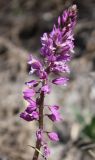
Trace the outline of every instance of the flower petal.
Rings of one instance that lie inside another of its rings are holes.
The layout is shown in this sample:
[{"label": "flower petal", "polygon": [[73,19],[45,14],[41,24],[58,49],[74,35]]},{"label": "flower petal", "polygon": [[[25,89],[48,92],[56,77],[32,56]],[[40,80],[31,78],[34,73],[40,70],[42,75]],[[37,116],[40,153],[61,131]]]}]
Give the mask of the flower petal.
[{"label": "flower petal", "polygon": [[38,85],[38,81],[36,80],[32,80],[28,82],[25,82],[25,83],[30,89],[32,87],[36,87]]},{"label": "flower petal", "polygon": [[67,82],[69,79],[65,77],[59,77],[61,78],[57,78],[53,80],[52,79],[52,83],[58,85],[62,85],[66,86],[67,84]]},{"label": "flower petal", "polygon": [[44,152],[44,156],[47,157],[50,155],[50,150],[47,145],[48,144],[44,144],[43,147],[44,151],[42,152]]},{"label": "flower petal", "polygon": [[55,141],[59,141],[59,138],[56,132],[50,132],[49,131],[48,136],[50,139],[50,140]]},{"label": "flower petal", "polygon": [[36,136],[38,140],[42,140],[43,138],[43,130],[40,129],[36,131]]},{"label": "flower petal", "polygon": [[62,118],[58,110],[59,108],[60,107],[55,105],[50,107],[49,108],[51,112],[51,114],[47,114],[48,117],[53,121],[61,121],[62,119]]},{"label": "flower petal", "polygon": [[38,119],[39,115],[38,112],[34,111],[33,110],[32,114],[28,114],[25,110],[25,112],[22,112],[20,115],[20,117],[27,121],[39,120]]},{"label": "flower petal", "polygon": [[23,92],[24,96],[24,97],[29,98],[33,97],[35,95],[35,91],[32,89],[27,89]]},{"label": "flower petal", "polygon": [[27,105],[29,106],[25,109],[26,112],[30,114],[35,110],[37,109],[36,105],[34,106],[30,104],[31,105]]},{"label": "flower petal", "polygon": [[45,94],[49,94],[50,93],[50,89],[49,85],[45,85],[41,88],[41,92],[42,90]]}]

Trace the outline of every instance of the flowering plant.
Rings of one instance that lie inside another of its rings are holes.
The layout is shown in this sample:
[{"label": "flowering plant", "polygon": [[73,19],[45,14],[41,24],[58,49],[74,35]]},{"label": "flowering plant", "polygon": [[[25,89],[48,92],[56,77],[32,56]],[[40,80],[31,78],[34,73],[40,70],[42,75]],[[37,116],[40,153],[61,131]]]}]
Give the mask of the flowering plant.
[{"label": "flowering plant", "polygon": [[[31,66],[30,73],[31,74],[35,73],[37,75],[38,79],[36,80],[32,80],[28,82],[25,83],[27,87],[27,89],[23,92],[23,96],[24,98],[28,103],[28,105],[24,112],[20,113],[20,117],[27,121],[31,122],[31,121],[35,120],[38,122],[39,126],[38,130],[36,131],[36,135],[37,139],[35,148],[33,147],[35,150],[33,158],[33,160],[38,160],[39,155],[41,147],[43,148],[43,152],[42,154],[45,159],[47,159],[47,157],[50,153],[50,151],[44,138],[44,134],[46,134],[51,141],[57,141],[59,140],[58,136],[56,132],[49,132],[44,130],[43,119],[44,116],[47,116],[50,120],[54,122],[56,121],[60,121],[62,118],[59,112],[59,106],[55,105],[50,106],[46,105],[44,105],[44,99],[46,95],[46,94],[50,94],[51,90],[51,84],[67,86],[68,79],[65,73],[70,73],[70,69],[69,68],[68,63],[71,59],[74,52],[74,43],[73,32],[76,22],[77,12],[76,5],[72,5],[69,9],[64,11],[63,15],[58,17],[58,24],[53,26],[52,32],[48,33],[44,33],[41,39],[42,46],[41,51],[41,56],[42,54],[44,60],[42,64],[38,59],[37,59],[30,55],[28,63]],[[51,80],[50,81],[49,77],[51,73],[55,74],[56,78]],[[44,114],[44,107],[46,107],[49,109],[50,113]]]}]

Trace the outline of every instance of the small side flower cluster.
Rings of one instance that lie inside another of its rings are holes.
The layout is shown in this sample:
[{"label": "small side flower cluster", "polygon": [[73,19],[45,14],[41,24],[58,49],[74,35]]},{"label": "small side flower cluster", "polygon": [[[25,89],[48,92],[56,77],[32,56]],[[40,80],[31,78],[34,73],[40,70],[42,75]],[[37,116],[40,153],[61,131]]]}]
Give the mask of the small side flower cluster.
[{"label": "small side flower cluster", "polygon": [[[50,151],[45,140],[45,136],[43,135],[47,135],[50,140],[53,141],[57,141],[59,140],[58,136],[56,132],[51,132],[45,131],[45,129],[43,125],[43,117],[46,116],[53,122],[60,121],[62,118],[59,112],[60,107],[54,104],[53,106],[44,105],[44,97],[51,92],[51,84],[60,85],[66,86],[68,81],[67,74],[67,73],[71,73],[69,68],[68,63],[71,59],[74,52],[74,44],[73,31],[76,23],[77,11],[76,5],[74,5],[67,10],[66,9],[62,15],[58,17],[58,24],[53,26],[52,32],[48,33],[44,33],[41,39],[42,46],[41,50],[41,54],[43,57],[43,63],[38,60],[31,55],[29,58],[28,64],[31,66],[30,73],[31,74],[35,73],[37,75],[38,79],[36,80],[32,80],[28,82],[25,83],[27,87],[27,89],[23,92],[23,96],[24,98],[28,103],[28,105],[24,112],[20,113],[20,117],[27,121],[31,122],[31,121],[35,120],[39,123],[39,128],[36,132],[36,136],[37,138],[36,147],[39,151],[42,146],[43,148],[43,153],[44,157],[47,157],[50,153]],[[35,150],[35,151],[33,159],[34,160],[36,156],[36,160],[38,159],[38,154],[39,154],[37,150]],[[51,73],[55,74],[56,78],[50,80],[49,77]],[[48,107],[49,113],[44,113],[44,107]]]}]

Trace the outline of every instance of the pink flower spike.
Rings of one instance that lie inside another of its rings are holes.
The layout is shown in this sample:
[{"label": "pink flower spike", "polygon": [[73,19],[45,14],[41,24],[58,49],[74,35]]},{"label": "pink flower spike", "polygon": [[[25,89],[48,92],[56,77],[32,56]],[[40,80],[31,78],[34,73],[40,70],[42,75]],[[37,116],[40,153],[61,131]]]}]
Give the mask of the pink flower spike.
[{"label": "pink flower spike", "polygon": [[56,132],[49,132],[48,135],[49,139],[53,141],[59,141],[59,138]]},{"label": "pink flower spike", "polygon": [[69,79],[65,77],[59,77],[61,78],[57,78],[53,80],[52,79],[52,83],[58,85],[62,85],[66,86],[67,84],[67,82]]},{"label": "pink flower spike", "polygon": [[[70,72],[70,70],[68,62],[70,62],[73,57],[74,53],[74,28],[76,23],[77,13],[77,8],[75,4],[64,11],[64,13],[58,17],[57,23],[53,25],[52,31],[48,33],[44,33],[42,37],[41,38],[41,46],[40,53],[42,57],[43,55],[43,59],[41,62],[39,58],[37,58],[32,55],[30,55],[28,60],[29,70],[30,70],[29,75],[32,75],[34,72],[36,77],[34,81],[32,76],[30,81],[25,83],[27,88],[23,93],[23,97],[25,101],[29,103],[28,104],[25,109],[20,115],[21,118],[28,122],[35,121],[37,122],[36,139],[35,147],[31,147],[35,149],[34,154],[32,160],[36,159],[38,160],[40,155],[41,156],[46,160],[50,154],[50,150],[47,145],[48,141],[45,141],[45,139],[44,134],[46,134],[45,136],[48,136],[48,140],[55,142],[59,141],[59,137],[58,137],[57,133],[52,131],[50,132],[45,131],[46,125],[45,127],[45,123],[48,123],[47,120],[51,120],[53,122],[58,122],[63,120],[63,119],[59,111],[60,106],[54,105],[50,105],[52,106],[44,104],[46,103],[45,99],[47,95],[51,93],[52,86],[53,84],[58,85],[67,86],[68,82],[68,75]],[[45,122],[44,116],[48,117],[46,121]],[[51,78],[52,75],[52,80]],[[55,156],[54,159],[56,158]]]}]

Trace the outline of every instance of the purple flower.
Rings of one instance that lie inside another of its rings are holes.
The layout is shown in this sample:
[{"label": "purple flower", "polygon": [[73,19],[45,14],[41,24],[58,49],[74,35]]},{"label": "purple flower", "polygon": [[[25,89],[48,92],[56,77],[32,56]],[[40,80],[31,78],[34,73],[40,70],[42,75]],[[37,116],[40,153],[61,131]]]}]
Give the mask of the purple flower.
[{"label": "purple flower", "polygon": [[45,85],[41,88],[41,92],[42,90],[45,94],[49,94],[50,92],[50,86],[49,85]]},{"label": "purple flower", "polygon": [[40,83],[36,80],[32,80],[28,82],[25,82],[25,83],[29,88],[34,87],[35,87]]},{"label": "purple flower", "polygon": [[68,16],[69,13],[68,10],[65,10],[63,13],[62,18],[62,22],[63,24],[66,23]]},{"label": "purple flower", "polygon": [[26,112],[22,112],[20,115],[21,118],[27,121],[29,121],[38,120],[39,116],[38,112],[34,111],[30,114],[29,114]]},{"label": "purple flower", "polygon": [[47,79],[47,74],[42,68],[41,70],[37,70],[36,72],[37,76],[41,79]]},{"label": "purple flower", "polygon": [[70,70],[68,66],[65,62],[61,61],[55,61],[53,65],[52,66],[52,71],[55,72],[65,72],[70,73]]},{"label": "purple flower", "polygon": [[35,105],[29,104],[27,108],[24,110],[28,113],[31,114],[33,111],[37,109],[37,106]]},{"label": "purple flower", "polygon": [[26,112],[22,112],[20,115],[20,117],[27,121],[31,121],[32,119],[30,115]]},{"label": "purple flower", "polygon": [[25,97],[23,98],[30,103],[30,105],[35,107],[36,106],[36,102],[32,99],[28,97],[29,98]]},{"label": "purple flower", "polygon": [[55,141],[59,141],[59,138],[56,132],[50,132],[49,131],[48,136],[50,139],[50,140]]},{"label": "purple flower", "polygon": [[23,93],[25,98],[30,98],[34,96],[35,95],[35,91],[32,89],[26,89]]},{"label": "purple flower", "polygon": [[67,25],[69,28],[73,30],[74,27],[76,23],[77,13],[77,9],[76,5],[71,6],[68,10],[66,10],[64,11],[62,17],[62,23],[63,25]]},{"label": "purple flower", "polygon": [[37,111],[33,111],[32,113],[32,117],[37,120],[39,117],[39,113]]},{"label": "purple flower", "polygon": [[31,65],[31,68],[36,69],[40,69],[42,66],[42,64],[31,55],[30,55],[29,59],[28,64]]},{"label": "purple flower", "polygon": [[53,45],[53,40],[52,39],[48,37],[47,33],[45,33],[44,32],[43,37],[41,37],[42,46],[43,46],[41,50],[42,55],[45,56],[50,56],[53,52],[54,54],[55,47]]},{"label": "purple flower", "polygon": [[50,150],[47,145],[46,142],[43,146],[43,148],[44,156],[47,157],[50,155]]},{"label": "purple flower", "polygon": [[38,140],[42,140],[43,138],[43,130],[39,129],[40,130],[36,131],[36,136]]},{"label": "purple flower", "polygon": [[58,121],[62,120],[62,118],[58,110],[59,108],[59,106],[55,106],[57,105],[53,106],[49,107],[49,108],[51,112],[51,114],[47,114],[48,117],[53,121]]},{"label": "purple flower", "polygon": [[42,65],[39,61],[32,57],[32,54],[30,57],[30,61],[29,59],[28,64],[32,65],[31,66],[30,74],[31,74],[35,72],[37,76],[41,79],[46,79],[47,78],[47,74],[44,69]]},{"label": "purple flower", "polygon": [[71,55],[67,53],[59,55],[58,54],[57,61],[61,61],[65,62],[65,63],[70,61],[71,59]]},{"label": "purple flower", "polygon": [[69,10],[69,14],[71,19],[71,26],[69,26],[73,28],[72,29],[74,28],[76,24],[77,12],[77,7],[78,6],[75,5],[71,6]]},{"label": "purple flower", "polygon": [[68,78],[64,77],[60,77],[60,78],[53,79],[52,82],[54,84],[58,85],[62,85],[66,86],[67,84]]}]

